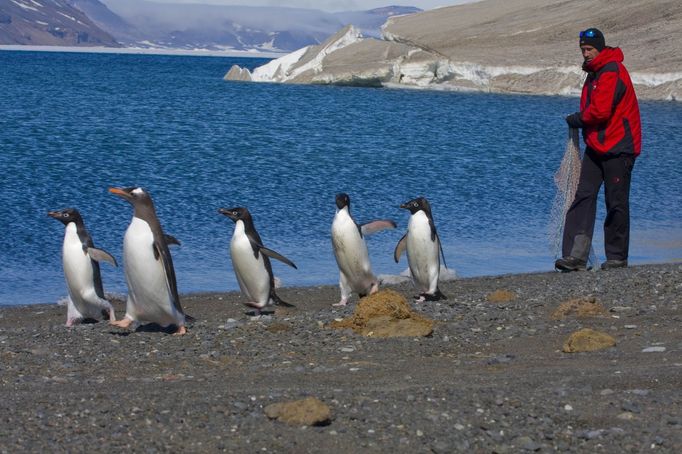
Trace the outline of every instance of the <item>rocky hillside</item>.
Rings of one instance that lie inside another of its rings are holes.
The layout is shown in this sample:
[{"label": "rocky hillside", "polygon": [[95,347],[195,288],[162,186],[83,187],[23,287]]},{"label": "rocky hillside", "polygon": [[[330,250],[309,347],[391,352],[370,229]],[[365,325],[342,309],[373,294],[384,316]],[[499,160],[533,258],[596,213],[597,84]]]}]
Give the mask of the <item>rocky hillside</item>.
[{"label": "rocky hillside", "polygon": [[77,9],[67,0],[0,0],[0,44],[38,45],[57,46],[97,46],[120,47],[119,43],[109,34],[101,29],[81,11]]},{"label": "rocky hillside", "polygon": [[682,1],[633,0],[625,2],[578,0],[567,2],[563,0],[484,0],[479,2],[443,8],[389,19],[384,26],[382,40],[362,38],[356,29],[348,28],[321,45],[302,50],[257,69],[251,75],[234,69],[226,78],[238,75],[240,80],[359,85],[421,87],[444,89],[546,94],[578,94],[582,82],[581,57],[578,48],[578,31],[593,26],[605,32],[608,45],[623,48],[625,60],[641,99],[682,100],[682,12]]}]

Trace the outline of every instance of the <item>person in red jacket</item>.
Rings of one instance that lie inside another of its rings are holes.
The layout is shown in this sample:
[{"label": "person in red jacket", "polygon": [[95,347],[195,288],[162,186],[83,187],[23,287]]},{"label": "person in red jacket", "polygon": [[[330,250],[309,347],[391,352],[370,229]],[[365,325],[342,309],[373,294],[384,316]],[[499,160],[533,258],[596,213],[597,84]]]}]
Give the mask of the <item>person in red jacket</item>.
[{"label": "person in red jacket", "polygon": [[605,188],[606,216],[604,224],[604,232],[606,260],[601,266],[603,270],[626,267],[628,262],[630,220],[629,211],[629,198],[631,175],[635,160],[641,149],[641,127],[638,103],[628,71],[622,64],[624,57],[620,48],[606,47],[603,33],[594,27],[580,33],[579,45],[584,59],[583,70],[588,73],[582,91],[580,111],[565,117],[570,128],[581,128],[586,147],[582,162],[579,182],[575,197],[566,215],[562,246],[562,258],[555,261],[555,268],[560,271],[572,271],[585,270],[591,245],[595,221],[598,195],[602,182]]}]

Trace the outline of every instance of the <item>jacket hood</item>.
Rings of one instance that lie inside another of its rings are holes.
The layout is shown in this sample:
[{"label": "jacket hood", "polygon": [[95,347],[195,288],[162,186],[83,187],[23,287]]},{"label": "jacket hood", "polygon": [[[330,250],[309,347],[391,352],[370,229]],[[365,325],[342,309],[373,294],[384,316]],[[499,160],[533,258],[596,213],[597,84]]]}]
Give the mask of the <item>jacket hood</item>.
[{"label": "jacket hood", "polygon": [[599,70],[604,66],[609,63],[613,62],[622,63],[624,59],[624,55],[620,48],[605,47],[599,54],[599,55],[590,62],[583,65],[583,70],[587,72],[595,72]]}]

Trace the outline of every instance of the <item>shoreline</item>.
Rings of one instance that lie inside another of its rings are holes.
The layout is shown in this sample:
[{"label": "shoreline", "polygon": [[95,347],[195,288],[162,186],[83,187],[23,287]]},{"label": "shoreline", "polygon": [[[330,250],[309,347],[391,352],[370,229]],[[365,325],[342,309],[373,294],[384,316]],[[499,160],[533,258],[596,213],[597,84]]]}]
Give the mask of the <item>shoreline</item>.
[{"label": "shoreline", "polygon": [[[531,271],[515,272],[505,272],[497,274],[485,274],[466,276],[452,275],[441,281],[441,286],[443,283],[460,282],[481,279],[508,278],[548,274],[561,274],[557,271],[549,269]],[[181,303],[186,298],[207,297],[224,297],[228,296],[238,298],[241,292],[237,289],[223,290],[214,289],[180,292]],[[68,292],[64,283],[63,293],[55,298],[54,301],[47,301],[28,303],[0,303],[0,312],[5,308],[49,306],[66,307],[65,302]],[[309,285],[285,285],[276,289],[279,291],[311,292],[321,289],[338,291],[338,281],[322,282]],[[412,285],[409,277],[400,275],[377,274],[378,278],[391,279],[381,286],[389,288]],[[682,265],[682,259],[672,259],[655,262],[639,263],[631,264],[628,268],[636,268],[654,266]],[[108,291],[105,286],[105,295],[115,301],[125,303],[126,295],[126,288],[121,291]],[[602,273],[600,269],[593,269],[587,273]]]},{"label": "shoreline", "polygon": [[256,52],[232,50],[219,51],[198,49],[194,50],[174,49],[144,48],[119,48],[98,46],[88,47],[62,46],[41,46],[19,45],[3,45],[0,45],[0,51],[19,51],[81,53],[125,54],[140,55],[167,55],[190,56],[231,57],[258,58],[277,58],[282,56],[282,53],[270,52]]},{"label": "shoreline", "polygon": [[[101,322],[65,328],[66,307],[54,305],[15,306],[0,308],[0,381],[2,385],[0,451],[50,450],[78,452],[119,449],[170,451],[293,452],[506,452],[559,450],[640,452],[655,447],[658,452],[674,452],[682,443],[682,329],[682,263],[636,266],[611,271],[563,273],[549,272],[455,279],[441,284],[446,301],[410,305],[413,311],[435,322],[432,335],[425,337],[372,338],[329,326],[333,321],[352,315],[358,300],[353,297],[347,307],[331,307],[339,298],[338,286],[280,288],[277,293],[296,308],[276,308],[275,314],[253,319],[236,292],[183,295],[183,308],[196,319],[185,336],[172,336],[150,325],[131,333]],[[264,410],[271,404],[315,397],[331,409],[331,420],[323,426],[289,425],[269,418]],[[563,353],[562,345],[570,335],[585,327],[613,336],[616,346],[586,353]],[[554,316],[562,303],[576,298],[590,299],[604,311],[598,314]],[[411,283],[385,286],[409,298],[414,292]],[[118,319],[124,314],[123,301],[113,302]]]}]

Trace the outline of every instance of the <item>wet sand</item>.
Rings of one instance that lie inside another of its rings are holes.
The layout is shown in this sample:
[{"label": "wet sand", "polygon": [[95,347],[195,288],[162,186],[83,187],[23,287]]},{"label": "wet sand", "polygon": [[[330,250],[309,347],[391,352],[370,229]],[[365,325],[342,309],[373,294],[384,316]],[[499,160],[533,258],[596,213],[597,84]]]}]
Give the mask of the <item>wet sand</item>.
[{"label": "wet sand", "polygon": [[[90,452],[131,449],[135,452],[390,452],[505,452],[567,450],[586,452],[679,452],[682,439],[682,264],[665,264],[601,272],[527,274],[453,280],[442,285],[447,302],[410,304],[415,311],[437,322],[430,337],[377,339],[326,327],[331,321],[351,315],[357,300],[344,309],[330,306],[340,298],[337,287],[283,288],[278,293],[297,308],[276,310],[274,315],[252,319],[237,293],[186,295],[181,299],[186,312],[197,318],[186,336],[178,337],[148,326],[132,333],[101,322],[65,328],[66,308],[55,304],[0,308],[0,452]],[[265,416],[266,405],[309,397],[317,397],[331,409],[331,422],[322,426],[291,426]],[[563,353],[561,347],[570,334],[584,327],[610,334],[616,341],[615,347],[584,353]],[[592,296],[605,310],[604,315],[555,319],[551,316],[563,301]],[[414,291],[408,283],[389,287],[409,298]],[[115,303],[118,318],[125,314],[122,300]]]}]

